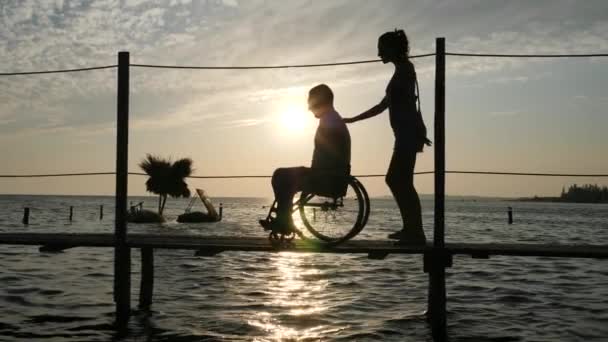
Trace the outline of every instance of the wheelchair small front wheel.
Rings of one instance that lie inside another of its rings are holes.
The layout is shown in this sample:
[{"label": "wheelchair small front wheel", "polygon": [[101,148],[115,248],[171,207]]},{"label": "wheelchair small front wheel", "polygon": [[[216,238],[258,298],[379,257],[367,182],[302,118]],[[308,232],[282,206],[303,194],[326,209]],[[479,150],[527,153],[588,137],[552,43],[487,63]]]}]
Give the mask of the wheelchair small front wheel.
[{"label": "wheelchair small front wheel", "polygon": [[369,199],[363,187],[354,177],[350,177],[347,186],[346,196],[338,198],[327,197],[304,193],[303,192],[298,203],[298,207],[302,222],[309,232],[317,238],[327,243],[336,244],[343,242],[357,235],[363,228],[367,220],[369,213]]}]

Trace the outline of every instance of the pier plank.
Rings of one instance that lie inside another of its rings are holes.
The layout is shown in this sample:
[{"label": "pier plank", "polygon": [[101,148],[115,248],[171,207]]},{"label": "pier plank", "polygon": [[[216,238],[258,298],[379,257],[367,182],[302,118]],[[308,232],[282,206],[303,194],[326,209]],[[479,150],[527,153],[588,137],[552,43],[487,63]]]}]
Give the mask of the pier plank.
[{"label": "pier plank", "polygon": [[[335,247],[329,247],[310,241],[294,240],[293,244],[271,245],[265,237],[211,236],[190,235],[128,234],[126,241],[128,246],[132,248],[149,248],[202,250],[214,254],[225,251],[276,252],[281,251],[331,253],[402,254],[421,254],[432,249],[431,243],[426,246],[396,246],[392,241],[382,240],[361,240],[355,239]],[[556,245],[534,244],[464,243],[445,243],[447,253],[454,255],[469,255],[474,257],[483,258],[494,255],[515,256],[539,256],[608,259],[608,245]],[[77,233],[0,233],[0,244],[21,245],[34,245],[68,247],[114,247],[114,234]]]},{"label": "pier plank", "polygon": [[23,245],[40,245],[63,246],[86,247],[114,247],[114,243],[115,239],[113,234],[79,233],[0,233],[0,244]]}]

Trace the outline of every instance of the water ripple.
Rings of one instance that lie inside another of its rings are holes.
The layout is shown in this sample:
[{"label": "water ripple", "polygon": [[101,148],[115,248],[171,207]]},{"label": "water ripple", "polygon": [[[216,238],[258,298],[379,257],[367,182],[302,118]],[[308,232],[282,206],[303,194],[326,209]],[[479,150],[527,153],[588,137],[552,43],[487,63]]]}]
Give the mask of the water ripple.
[{"label": "water ripple", "polygon": [[[425,316],[428,276],[423,273],[421,256],[391,256],[384,261],[368,260],[366,256],[294,253],[223,253],[212,258],[195,257],[191,251],[159,250],[155,252],[155,290],[152,311],[134,311],[128,334],[120,338],[113,329],[114,307],[112,299],[113,250],[77,248],[57,254],[41,254],[32,246],[0,246],[0,340],[133,341],[271,341],[288,340],[307,341],[334,340],[431,341],[430,332]],[[486,260],[456,257],[453,268],[448,270],[448,319],[451,341],[479,341],[498,342],[519,341],[602,340],[608,333],[608,272],[604,261],[545,258],[496,257]],[[596,206],[479,200],[475,201],[447,201],[447,241],[515,243],[525,241],[536,243],[608,243],[608,206]],[[0,196],[0,231],[113,232],[113,220],[90,220],[103,203],[108,217],[112,217],[113,197],[76,197]],[[160,225],[129,225],[130,231],[160,234],[208,234],[266,236],[253,219],[265,216],[265,199],[223,199],[227,223],[210,225],[180,224],[171,221],[186,207],[186,201],[170,201],[167,210],[170,222]],[[401,223],[393,201],[373,200],[369,225],[358,238],[382,239]],[[423,218],[428,236],[432,236],[433,202],[423,200]],[[133,257],[132,301],[137,299],[139,283],[139,254]],[[33,224],[25,226],[18,223],[26,202],[32,209]],[[78,217],[74,224],[66,225],[66,205],[76,205]],[[515,225],[506,224],[505,207],[515,207]],[[132,198],[153,207],[155,198]]]}]

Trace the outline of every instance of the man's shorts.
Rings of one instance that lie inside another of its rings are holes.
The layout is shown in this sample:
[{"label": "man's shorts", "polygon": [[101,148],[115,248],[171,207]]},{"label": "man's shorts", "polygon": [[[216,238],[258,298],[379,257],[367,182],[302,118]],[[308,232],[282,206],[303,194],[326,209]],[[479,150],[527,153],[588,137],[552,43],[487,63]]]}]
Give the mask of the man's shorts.
[{"label": "man's shorts", "polygon": [[314,193],[316,195],[335,198],[345,196],[346,194],[349,176],[342,173],[330,172],[320,170],[310,169],[310,171],[303,187],[303,191],[310,193]]}]

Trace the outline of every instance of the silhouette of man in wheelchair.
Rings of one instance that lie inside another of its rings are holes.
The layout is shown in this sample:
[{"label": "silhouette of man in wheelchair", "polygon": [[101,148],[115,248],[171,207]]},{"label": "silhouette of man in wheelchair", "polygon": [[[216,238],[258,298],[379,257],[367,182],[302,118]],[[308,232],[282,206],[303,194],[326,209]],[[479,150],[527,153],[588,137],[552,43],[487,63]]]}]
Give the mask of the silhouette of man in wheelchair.
[{"label": "silhouette of man in wheelchair", "polygon": [[[271,207],[268,218],[259,222],[265,229],[286,234],[295,230],[295,226],[292,218],[293,200],[294,195],[300,191],[310,194],[332,198],[333,202],[327,206],[338,205],[341,198],[346,195],[348,178],[350,174],[351,142],[349,132],[341,117],[335,109],[333,103],[334,96],[332,91],[326,84],[320,84],[310,89],[308,97],[308,108],[319,121],[314,140],[314,149],[311,167],[299,167],[279,168],[275,170],[271,180],[276,202],[276,209]],[[272,218],[272,212],[276,210],[276,217]]]}]

